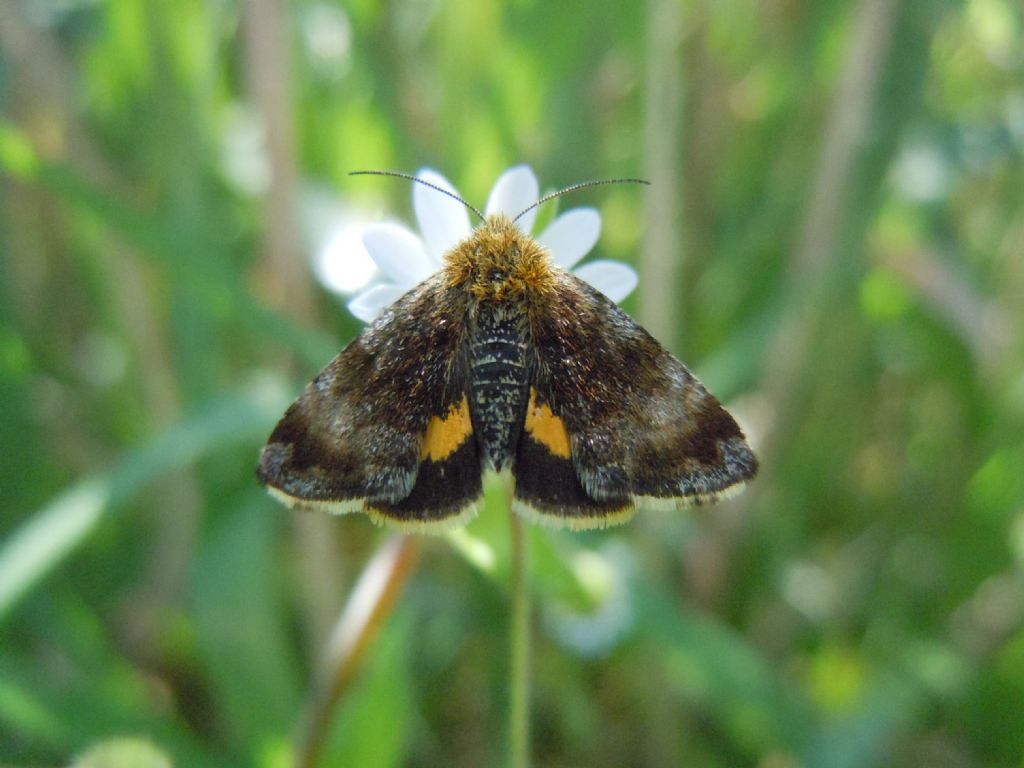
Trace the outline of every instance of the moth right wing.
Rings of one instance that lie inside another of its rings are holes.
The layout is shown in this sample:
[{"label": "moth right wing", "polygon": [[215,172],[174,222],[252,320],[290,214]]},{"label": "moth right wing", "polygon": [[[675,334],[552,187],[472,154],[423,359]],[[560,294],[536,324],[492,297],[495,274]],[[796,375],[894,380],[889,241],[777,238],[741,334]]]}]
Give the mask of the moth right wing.
[{"label": "moth right wing", "polygon": [[482,470],[468,405],[464,307],[439,273],[403,296],[357,337],[316,377],[278,423],[261,455],[257,476],[273,494],[290,505],[339,513],[365,511],[376,521],[407,529],[449,527],[471,517],[482,491]]},{"label": "moth right wing", "polygon": [[638,505],[678,507],[708,502],[737,491],[757,472],[757,461],[734,419],[689,370],[602,293],[569,273],[561,273],[551,295],[529,315],[533,357],[530,398],[515,465],[517,510],[544,523],[575,528],[603,527],[628,520]]}]

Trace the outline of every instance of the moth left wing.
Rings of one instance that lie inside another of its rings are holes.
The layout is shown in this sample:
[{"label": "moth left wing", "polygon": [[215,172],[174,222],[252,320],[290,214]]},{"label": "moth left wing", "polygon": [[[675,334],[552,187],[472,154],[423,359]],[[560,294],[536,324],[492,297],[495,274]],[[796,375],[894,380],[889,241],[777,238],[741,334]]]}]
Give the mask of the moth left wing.
[{"label": "moth left wing", "polygon": [[290,505],[339,513],[365,511],[373,520],[409,529],[450,526],[471,517],[482,491],[481,466],[468,405],[465,354],[465,309],[438,274],[403,296],[336,357],[305,390],[279,421],[261,455],[257,476],[273,494]]},{"label": "moth left wing", "polygon": [[757,462],[735,420],[688,369],[604,295],[569,273],[560,273],[543,305],[530,309],[529,324],[532,352],[530,397],[515,464],[515,502],[518,512],[554,525],[581,528],[603,527],[628,520],[638,505],[677,507],[707,502],[739,490],[757,471]]}]

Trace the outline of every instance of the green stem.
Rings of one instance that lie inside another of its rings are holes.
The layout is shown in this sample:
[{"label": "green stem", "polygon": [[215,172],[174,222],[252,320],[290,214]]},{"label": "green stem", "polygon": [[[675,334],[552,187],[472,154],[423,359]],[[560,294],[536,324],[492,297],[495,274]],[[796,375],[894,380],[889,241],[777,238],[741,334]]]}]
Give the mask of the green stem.
[{"label": "green stem", "polygon": [[510,650],[509,729],[510,768],[528,768],[530,763],[529,750],[530,618],[530,604],[527,580],[527,551],[523,520],[510,510],[512,560]]}]

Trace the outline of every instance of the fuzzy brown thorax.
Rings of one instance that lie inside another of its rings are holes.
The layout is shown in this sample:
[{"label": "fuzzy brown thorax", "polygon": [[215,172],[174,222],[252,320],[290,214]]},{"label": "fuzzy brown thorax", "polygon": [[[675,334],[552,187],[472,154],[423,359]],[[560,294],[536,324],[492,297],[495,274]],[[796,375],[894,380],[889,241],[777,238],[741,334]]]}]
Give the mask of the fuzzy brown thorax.
[{"label": "fuzzy brown thorax", "polygon": [[500,213],[491,216],[467,238],[454,247],[444,257],[444,269],[450,287],[467,287],[479,301],[519,300],[531,295],[547,293],[553,287],[555,266],[548,252],[533,238],[518,228],[512,220]]}]

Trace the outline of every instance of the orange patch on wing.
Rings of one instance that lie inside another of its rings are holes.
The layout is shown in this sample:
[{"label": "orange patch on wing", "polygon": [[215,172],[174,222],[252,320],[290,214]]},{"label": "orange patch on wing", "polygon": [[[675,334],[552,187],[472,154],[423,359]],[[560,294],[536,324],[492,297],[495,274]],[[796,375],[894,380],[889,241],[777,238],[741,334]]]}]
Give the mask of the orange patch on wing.
[{"label": "orange patch on wing", "polygon": [[533,439],[542,445],[554,455],[563,458],[571,458],[571,448],[568,432],[562,419],[554,414],[547,404],[538,405],[536,401],[536,390],[531,387],[530,398],[525,423],[525,429]]},{"label": "orange patch on wing", "polygon": [[464,395],[459,405],[452,405],[444,417],[432,417],[428,425],[424,438],[421,450],[421,460],[429,459],[435,461],[441,461],[454,453],[473,433],[467,397]]}]

